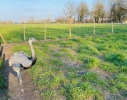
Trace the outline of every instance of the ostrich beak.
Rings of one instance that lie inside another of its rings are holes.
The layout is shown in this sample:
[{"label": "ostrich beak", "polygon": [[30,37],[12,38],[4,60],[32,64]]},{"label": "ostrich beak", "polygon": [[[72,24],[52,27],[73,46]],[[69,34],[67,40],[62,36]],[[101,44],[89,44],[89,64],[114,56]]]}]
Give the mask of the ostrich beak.
[{"label": "ostrich beak", "polygon": [[36,42],[35,43],[39,41],[36,39],[32,42]]},{"label": "ostrich beak", "polygon": [[33,42],[37,42],[38,40],[34,38],[32,38],[33,40]]}]

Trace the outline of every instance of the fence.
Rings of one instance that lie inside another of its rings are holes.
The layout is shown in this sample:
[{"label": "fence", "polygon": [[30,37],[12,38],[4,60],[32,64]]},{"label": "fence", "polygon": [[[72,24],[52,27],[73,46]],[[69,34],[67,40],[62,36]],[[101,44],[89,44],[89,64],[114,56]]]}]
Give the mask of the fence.
[{"label": "fence", "polygon": [[[59,39],[66,38],[70,38],[68,27],[69,27],[68,24],[46,24],[48,25],[42,24],[14,24],[10,25],[3,25],[0,27],[0,31],[2,34],[2,35],[7,43],[12,42],[19,42],[28,40],[31,37],[33,37],[39,40],[54,39],[61,38]],[[127,24],[120,23],[110,24],[112,23],[108,23],[104,24],[72,24],[71,33],[72,31],[72,36],[71,38],[85,37],[88,36],[96,35],[111,34],[123,33],[127,33]]]}]

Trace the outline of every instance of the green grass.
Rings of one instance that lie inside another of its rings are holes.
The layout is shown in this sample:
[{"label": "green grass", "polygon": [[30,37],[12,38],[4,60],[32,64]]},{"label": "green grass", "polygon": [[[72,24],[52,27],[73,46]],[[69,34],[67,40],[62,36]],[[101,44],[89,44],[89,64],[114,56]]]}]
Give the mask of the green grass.
[{"label": "green grass", "polygon": [[[107,99],[111,100],[115,100],[115,98],[126,100],[127,98],[127,56],[126,58],[127,53],[126,48],[127,50],[127,34],[124,34],[120,33],[122,34],[118,34],[103,36],[92,37],[86,38],[81,38],[81,37],[74,39],[76,38],[65,40],[60,40],[55,42],[51,41],[47,42],[40,42],[34,43],[34,47],[37,55],[37,63],[32,68],[28,70],[28,72],[32,78],[33,82],[36,86],[36,87],[41,93],[43,100],[58,100],[62,99],[71,100],[103,100]],[[12,48],[14,52],[19,51],[24,51],[30,55],[29,48],[30,47],[26,44],[20,44],[13,46],[13,48]]]},{"label": "green grass", "polygon": [[[24,41],[23,31],[24,27],[24,25],[22,24],[15,24],[9,25],[11,26],[5,24],[5,25],[0,26],[0,32],[3,36],[6,42],[19,42]],[[69,38],[68,25],[69,24],[47,24],[46,35],[47,37],[45,38],[50,39],[54,39],[61,38],[59,39],[65,38]],[[72,38],[76,38],[89,36],[93,36],[93,29],[94,25],[92,24],[72,24]],[[38,40],[43,40],[44,38],[44,24],[26,24],[25,27],[26,37],[27,41],[30,37],[33,37],[37,39]],[[112,32],[112,28],[111,24],[97,24],[95,25],[96,27],[96,35],[110,34]],[[120,33],[126,33],[127,29],[127,25],[125,24],[114,24],[114,32],[115,34]]]},{"label": "green grass", "polygon": [[[126,100],[127,98],[127,56],[126,58],[127,52],[127,45],[126,47],[127,41],[127,24],[114,24],[114,34],[111,34],[111,24],[96,24],[96,35],[93,35],[93,24],[72,24],[72,39],[69,39],[68,28],[68,24],[47,24],[47,39],[58,39],[67,38],[66,40],[48,41],[34,43],[34,47],[37,55],[37,62],[34,67],[28,70],[28,72],[37,88],[40,92],[43,100],[97,100],[103,100],[107,99],[111,100],[115,100],[115,98]],[[23,25],[19,24],[15,24],[10,26],[6,25],[0,26],[0,31],[7,42],[19,42],[23,41]],[[38,40],[44,40],[44,24],[32,24],[34,25],[26,24],[26,37],[27,41],[31,36]],[[30,50],[28,44],[19,44],[12,47],[13,52],[19,51],[23,51],[31,55]],[[0,88],[3,87],[3,82],[1,79],[1,72],[0,74]],[[1,63],[1,69],[2,67],[2,61]]]}]

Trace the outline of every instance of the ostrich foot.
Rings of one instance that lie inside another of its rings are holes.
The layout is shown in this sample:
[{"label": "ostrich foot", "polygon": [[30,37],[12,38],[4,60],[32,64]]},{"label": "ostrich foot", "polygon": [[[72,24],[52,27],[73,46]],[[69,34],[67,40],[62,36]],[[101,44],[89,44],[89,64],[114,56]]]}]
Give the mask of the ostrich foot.
[{"label": "ostrich foot", "polygon": [[21,92],[24,93],[24,89],[21,89]]},{"label": "ostrich foot", "polygon": [[22,84],[22,80],[18,80],[20,81],[21,92],[24,93],[24,90]]}]

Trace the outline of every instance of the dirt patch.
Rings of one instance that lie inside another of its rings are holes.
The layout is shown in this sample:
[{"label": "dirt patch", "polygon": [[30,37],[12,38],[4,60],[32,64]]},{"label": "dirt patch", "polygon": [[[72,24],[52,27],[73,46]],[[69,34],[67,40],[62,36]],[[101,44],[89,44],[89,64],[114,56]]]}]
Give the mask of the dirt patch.
[{"label": "dirt patch", "polygon": [[99,68],[93,69],[93,71],[97,73],[98,73],[99,77],[104,80],[108,79],[110,76],[110,75],[101,69]]},{"label": "dirt patch", "polygon": [[5,64],[4,66],[5,66],[2,73],[3,73],[3,78],[6,85],[4,89],[0,91],[0,100],[9,100],[7,99],[14,100],[41,100],[40,94],[33,84],[31,79],[29,75],[27,74],[27,70],[22,70],[21,75],[22,73],[23,87],[25,91],[26,92],[22,93],[20,91],[20,85],[18,81],[18,79],[15,72],[11,69],[13,68],[8,65],[8,60],[11,55],[12,55],[11,50],[12,49],[10,49],[12,45],[8,44],[5,45],[3,45],[1,46],[2,56],[4,60]]}]

